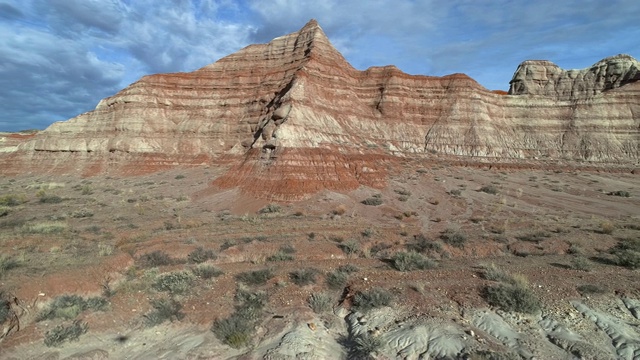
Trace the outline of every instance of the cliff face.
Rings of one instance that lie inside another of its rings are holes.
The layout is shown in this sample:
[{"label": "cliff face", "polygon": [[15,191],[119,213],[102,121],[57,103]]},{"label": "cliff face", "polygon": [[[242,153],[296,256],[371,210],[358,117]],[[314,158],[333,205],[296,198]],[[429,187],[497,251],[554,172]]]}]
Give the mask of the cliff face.
[{"label": "cliff face", "polygon": [[391,66],[355,71],[331,44],[317,23],[312,20],[298,32],[275,39],[267,44],[251,46],[191,73],[165,74],[147,76],[113,96],[102,100],[95,110],[56,124],[19,145],[0,160],[14,169],[24,161],[53,163],[59,171],[82,171],[87,174],[118,169],[126,173],[149,171],[178,164],[226,163],[230,172],[215,181],[220,187],[238,186],[257,195],[285,199],[293,199],[321,189],[352,189],[360,185],[383,186],[387,164],[400,157],[454,155],[473,161],[556,159],[634,164],[640,156],[640,86],[637,61],[627,56],[608,58],[585,70],[567,72],[548,62],[524,62],[517,70],[511,83],[510,95],[500,95],[487,90],[466,75],[456,74],[442,77],[410,76]]}]

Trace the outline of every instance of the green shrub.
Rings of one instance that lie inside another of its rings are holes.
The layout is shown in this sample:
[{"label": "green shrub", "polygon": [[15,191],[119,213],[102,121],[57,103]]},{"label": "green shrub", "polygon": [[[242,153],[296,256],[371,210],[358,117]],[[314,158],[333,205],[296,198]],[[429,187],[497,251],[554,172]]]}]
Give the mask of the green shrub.
[{"label": "green shrub", "polygon": [[457,230],[451,229],[446,229],[440,236],[443,242],[449,245],[459,248],[463,248],[467,240],[467,235],[462,232]]},{"label": "green shrub", "polygon": [[436,263],[432,259],[427,258],[420,254],[415,252],[397,252],[391,259],[393,266],[395,269],[403,272],[415,270],[421,270],[428,269],[436,267]]},{"label": "green shrub", "polygon": [[236,276],[236,279],[248,285],[264,285],[270,279],[274,277],[274,274],[271,269],[263,269],[259,270],[241,273]]},{"label": "green shrub", "polygon": [[623,197],[627,197],[627,198],[631,196],[631,194],[627,191],[618,190],[618,191],[609,192],[608,195],[615,196]]},{"label": "green shrub", "polygon": [[91,217],[94,215],[90,210],[86,209],[80,209],[70,213],[70,216],[73,218],[86,218]]},{"label": "green shrub", "polygon": [[73,341],[77,340],[80,336],[88,331],[88,323],[75,320],[70,326],[59,325],[52,329],[46,332],[44,340],[44,344],[48,347],[53,347],[58,346],[67,341]]},{"label": "green shrub", "polygon": [[322,293],[312,293],[308,300],[309,306],[314,312],[318,314],[323,313],[330,310],[332,307],[333,300],[330,294],[320,292]]},{"label": "green shrub", "polygon": [[199,264],[209,260],[214,260],[218,257],[213,250],[209,249],[205,249],[202,247],[197,247],[187,256],[188,262],[193,263]]},{"label": "green shrub", "polygon": [[354,273],[359,271],[359,269],[357,266],[350,264],[344,264],[346,265],[339,266],[337,270],[337,271],[345,273],[345,274],[349,274]]},{"label": "green shrub", "polygon": [[167,321],[173,322],[174,320],[179,321],[184,318],[185,314],[181,312],[183,306],[178,301],[168,298],[153,299],[150,302],[154,310],[143,316],[145,317],[147,326],[155,326]]},{"label": "green shrub", "polygon": [[0,217],[6,216],[11,212],[11,208],[7,206],[0,206]]},{"label": "green shrub", "polygon": [[108,307],[109,303],[107,299],[102,297],[94,297],[85,299],[78,295],[72,294],[70,295],[66,294],[57,297],[43,310],[36,316],[36,321],[40,321],[60,318],[69,320],[74,319],[84,310],[105,311]]},{"label": "green shrub", "polygon": [[367,332],[361,332],[352,339],[350,353],[350,358],[359,359],[371,359],[372,354],[374,354],[378,352],[382,346],[381,340],[377,337]]},{"label": "green shrub", "polygon": [[291,245],[289,244],[284,245],[280,246],[279,251],[286,254],[293,254],[296,252],[295,248]]},{"label": "green shrub", "polygon": [[494,281],[505,282],[510,283],[517,282],[512,275],[508,273],[502,269],[496,266],[496,265],[492,263],[489,265],[485,265],[484,268],[483,277],[488,280]]},{"label": "green shrub", "polygon": [[267,261],[275,262],[282,261],[290,261],[294,260],[294,256],[290,254],[286,253],[282,251],[279,251],[274,254],[266,258]]},{"label": "green shrub", "polygon": [[481,187],[479,191],[486,193],[495,195],[496,194],[498,193],[498,188],[493,185],[487,185],[482,187]]},{"label": "green shrub", "polygon": [[209,279],[223,275],[224,273],[223,271],[213,266],[204,264],[196,267],[192,269],[193,274],[198,277],[204,279]]},{"label": "green shrub", "polygon": [[194,276],[191,272],[185,271],[175,271],[173,272],[165,273],[158,276],[152,286],[155,290],[160,291],[168,292],[172,294],[183,294],[190,290],[192,284],[194,280]]},{"label": "green shrub", "polygon": [[591,262],[585,257],[581,256],[577,256],[572,259],[571,263],[571,267],[576,270],[585,271],[590,271],[592,266]]},{"label": "green shrub", "polygon": [[0,324],[2,324],[10,317],[13,312],[11,303],[13,298],[11,295],[1,290],[0,291]]},{"label": "green shrub", "polygon": [[32,224],[28,224],[23,226],[23,232],[30,234],[53,234],[60,233],[66,230],[68,226],[63,222],[54,221],[50,222],[44,222]]},{"label": "green shrub", "polygon": [[39,201],[41,202],[39,203],[54,204],[60,203],[64,200],[59,196],[55,195],[48,195],[44,194],[44,195],[40,197]]},{"label": "green shrub", "polygon": [[18,267],[20,266],[20,262],[16,259],[10,256],[6,255],[0,255],[0,278],[5,275],[8,271]]},{"label": "green shrub", "polygon": [[315,283],[318,270],[313,268],[304,268],[306,269],[301,269],[290,273],[290,277],[293,283],[299,286],[303,286]]},{"label": "green shrub", "polygon": [[378,206],[383,204],[383,200],[379,197],[371,197],[361,201],[362,204],[372,206]]},{"label": "green shrub", "polygon": [[538,243],[546,238],[550,238],[551,234],[545,231],[539,230],[541,231],[535,231],[531,233],[517,236],[516,235],[516,239],[523,241],[532,242]]},{"label": "green shrub", "polygon": [[278,213],[282,210],[280,206],[272,203],[273,204],[269,204],[263,208],[259,210],[259,213],[264,214],[274,213]]},{"label": "green shrub", "polygon": [[238,349],[247,346],[250,342],[254,335],[256,323],[260,318],[263,309],[267,301],[267,297],[265,293],[254,293],[243,291],[238,291],[236,298],[237,303],[235,312],[227,318],[214,321],[211,330],[218,339],[224,343],[234,348]]},{"label": "green shrub", "polygon": [[184,179],[185,177],[185,175],[179,174],[180,175],[176,175],[175,178],[177,180]]},{"label": "green shrub", "polygon": [[12,194],[1,196],[0,197],[0,206],[17,206],[25,202],[25,201],[24,197],[20,197],[16,195]]},{"label": "green shrub", "polygon": [[442,247],[441,243],[431,240],[422,234],[414,235],[414,241],[406,246],[408,250],[417,252],[421,253],[425,253],[433,251],[438,253],[442,251]]},{"label": "green shrub", "polygon": [[363,312],[367,312],[373,309],[390,305],[393,298],[392,294],[386,290],[381,288],[374,288],[364,292],[359,292],[354,296],[353,305],[356,310]]},{"label": "green shrub", "polygon": [[353,240],[346,241],[348,242],[338,244],[338,246],[344,253],[348,255],[352,255],[358,253],[360,250],[360,244],[357,242]]},{"label": "green shrub", "polygon": [[149,268],[150,267],[155,267],[171,265],[175,262],[166,252],[159,250],[155,250],[155,251],[141,255],[138,259],[137,263],[138,262],[140,266]]},{"label": "green shrub", "polygon": [[621,239],[609,252],[615,256],[614,263],[617,265],[625,267],[632,269],[636,269],[640,268],[640,239]]},{"label": "green shrub", "polygon": [[335,290],[342,289],[345,285],[347,282],[348,278],[348,274],[340,271],[335,271],[327,274],[325,279],[327,286],[331,289]]},{"label": "green shrub", "polygon": [[498,307],[507,312],[534,313],[540,310],[541,306],[539,301],[533,292],[527,287],[525,283],[502,283],[497,285],[485,287],[482,294],[485,299],[490,305]]}]

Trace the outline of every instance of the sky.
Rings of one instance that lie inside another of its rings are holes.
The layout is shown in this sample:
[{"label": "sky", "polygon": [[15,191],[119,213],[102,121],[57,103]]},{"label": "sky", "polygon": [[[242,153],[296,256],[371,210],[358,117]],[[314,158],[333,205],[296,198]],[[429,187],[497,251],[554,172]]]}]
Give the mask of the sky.
[{"label": "sky", "polygon": [[488,89],[508,90],[510,80],[519,63],[529,59],[549,59],[564,69],[585,68],[608,56],[624,53],[640,59],[640,0],[630,0],[236,0],[0,0],[0,131],[14,131],[45,128],[53,122],[68,119],[93,109],[101,99],[112,95],[147,74],[193,71],[253,43],[265,43],[276,37],[297,31],[312,18],[316,19],[332,43],[355,68],[363,70],[371,66],[395,65],[406,73],[439,76],[459,72],[466,73]]}]

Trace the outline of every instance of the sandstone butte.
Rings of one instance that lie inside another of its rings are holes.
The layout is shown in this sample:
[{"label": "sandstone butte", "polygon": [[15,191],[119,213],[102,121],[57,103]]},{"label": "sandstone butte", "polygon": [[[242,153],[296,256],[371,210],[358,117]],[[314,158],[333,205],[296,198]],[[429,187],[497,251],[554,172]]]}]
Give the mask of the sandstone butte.
[{"label": "sandstone butte", "polygon": [[394,66],[373,67],[361,72],[352,67],[332,45],[316,21],[311,20],[300,31],[274,39],[267,44],[252,45],[193,72],[147,75],[111,97],[101,100],[94,110],[62,122],[58,122],[35,134],[4,134],[0,139],[0,172],[6,175],[30,173],[77,173],[85,177],[109,173],[131,175],[153,172],[175,166],[223,166],[227,172],[213,181],[212,187],[237,188],[254,196],[278,200],[297,200],[323,189],[350,190],[361,186],[384,187],[390,167],[408,160],[427,163],[436,159],[469,165],[502,164],[506,166],[533,167],[554,164],[571,164],[588,168],[634,170],[640,156],[640,64],[628,54],[605,58],[585,70],[564,70],[548,61],[525,61],[516,69],[508,92],[490,91],[463,73],[440,77],[407,75]]}]

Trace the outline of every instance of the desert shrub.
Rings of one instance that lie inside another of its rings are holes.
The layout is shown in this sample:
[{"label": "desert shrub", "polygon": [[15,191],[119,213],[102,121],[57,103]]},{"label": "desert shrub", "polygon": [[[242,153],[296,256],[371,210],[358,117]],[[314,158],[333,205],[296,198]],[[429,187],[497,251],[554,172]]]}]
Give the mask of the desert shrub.
[{"label": "desert shrub", "polygon": [[344,287],[347,282],[348,278],[348,274],[344,272],[339,271],[335,271],[327,274],[325,278],[326,283],[329,288],[334,290],[341,289]]},{"label": "desert shrub", "polygon": [[585,285],[581,285],[576,288],[579,293],[583,295],[594,294],[601,294],[606,292],[606,290],[596,285],[591,284],[587,284]]},{"label": "desert shrub", "polygon": [[275,262],[282,261],[290,261],[294,260],[294,256],[288,253],[286,253],[281,250],[266,258],[267,261]]},{"label": "desert shrub", "polygon": [[295,248],[291,245],[289,244],[285,244],[287,245],[282,245],[279,249],[280,252],[287,254],[293,254],[296,252]]},{"label": "desert shrub", "polygon": [[17,206],[27,201],[23,197],[12,194],[7,194],[9,195],[0,196],[0,206]]},{"label": "desert shrub", "polygon": [[198,247],[187,255],[188,262],[193,263],[199,264],[204,262],[208,260],[214,260],[218,257],[213,250],[209,249],[205,249],[202,247]]},{"label": "desert shrub", "polygon": [[290,277],[293,283],[299,286],[303,286],[315,283],[318,270],[313,268],[307,268],[303,269],[297,270],[290,273]]},{"label": "desert shrub", "polygon": [[227,249],[236,245],[237,245],[237,242],[234,240],[225,240],[220,246],[220,251],[223,251]]},{"label": "desert shrub", "polygon": [[76,318],[82,311],[86,310],[103,311],[107,309],[109,304],[107,299],[100,297],[94,297],[85,299],[78,295],[72,294],[66,294],[57,297],[43,310],[36,316],[36,321],[40,321],[60,318],[70,320]]},{"label": "desert shrub", "polygon": [[282,210],[280,206],[272,203],[273,204],[269,204],[263,208],[259,210],[259,213],[264,214],[274,213],[278,213]]},{"label": "desert shrub", "polygon": [[348,255],[352,255],[358,253],[360,250],[360,244],[354,240],[349,240],[349,241],[342,243],[338,244],[338,246],[344,253]]},{"label": "desert shrub", "polygon": [[13,257],[6,255],[0,255],[0,278],[5,275],[8,271],[18,267],[20,266],[20,262],[16,259]]},{"label": "desert shrub", "polygon": [[485,299],[490,305],[498,307],[507,312],[534,313],[540,310],[541,306],[539,301],[535,295],[527,286],[523,281],[518,283],[503,283],[493,286],[489,286],[485,287],[482,294]]},{"label": "desert shrub", "polygon": [[390,305],[393,298],[392,294],[386,290],[381,288],[374,288],[364,292],[358,292],[354,297],[353,301],[353,305],[358,311],[365,312],[369,311],[373,309]]},{"label": "desert shrub", "polygon": [[66,230],[68,226],[63,222],[54,221],[50,222],[44,222],[32,224],[28,224],[23,226],[23,232],[31,234],[51,234],[60,233]]},{"label": "desert shrub", "polygon": [[409,190],[403,189],[397,189],[393,191],[399,195],[406,196],[411,196],[412,194]]},{"label": "desert shrub", "polygon": [[496,186],[492,185],[487,185],[480,188],[479,191],[482,192],[495,195],[496,194],[498,193],[498,190]]},{"label": "desert shrub", "polygon": [[612,222],[608,221],[604,221],[600,223],[600,228],[599,232],[603,234],[611,234],[613,233],[615,229],[615,225]]},{"label": "desert shrub", "polygon": [[185,177],[185,175],[179,174],[175,176],[176,181],[177,180],[184,179]]},{"label": "desert shrub", "polygon": [[409,197],[410,196],[402,195],[398,197],[398,200],[402,202],[404,202],[408,201]]},{"label": "desert shrub", "polygon": [[339,205],[334,209],[332,210],[332,214],[335,215],[344,215],[346,212],[346,206],[342,204],[340,205]]},{"label": "desert shrub", "polygon": [[462,191],[459,189],[453,189],[448,192],[449,194],[450,195],[454,197],[458,197],[460,196]]},{"label": "desert shrub", "polygon": [[332,308],[333,301],[331,295],[322,292],[320,293],[312,293],[308,300],[308,304],[313,311],[318,314],[328,311]]},{"label": "desert shrub", "polygon": [[452,246],[459,248],[463,248],[467,240],[466,234],[461,231],[452,229],[446,229],[440,236],[441,240],[445,243]]},{"label": "desert shrub", "polygon": [[70,213],[70,216],[73,218],[84,218],[91,217],[94,215],[90,210],[86,209],[80,209]]},{"label": "desert shrub", "polygon": [[237,303],[235,312],[227,318],[214,321],[211,330],[218,339],[224,343],[234,348],[241,348],[249,344],[254,334],[256,324],[260,317],[267,300],[266,294],[260,292],[254,293],[243,291],[238,291],[235,298]]},{"label": "desert shrub", "polygon": [[379,197],[377,197],[373,196],[375,197],[370,197],[366,199],[361,201],[362,204],[372,206],[378,206],[383,204],[383,200]]},{"label": "desert shrub", "polygon": [[351,343],[351,347],[349,352],[350,358],[359,359],[370,359],[372,355],[379,351],[382,346],[381,340],[377,337],[367,332],[361,332],[352,339]]},{"label": "desert shrub", "polygon": [[357,266],[350,264],[346,264],[339,267],[338,267],[337,271],[342,272],[346,274],[349,274],[354,273],[359,271],[359,269]]},{"label": "desert shrub", "polygon": [[631,194],[627,191],[617,190],[619,191],[613,191],[608,193],[608,195],[615,196],[623,197],[627,197],[627,198],[631,196]]},{"label": "desert shrub", "polygon": [[198,277],[204,279],[208,279],[220,276],[225,273],[221,270],[213,266],[204,264],[193,268],[192,269],[193,274]]},{"label": "desert shrub", "polygon": [[248,285],[263,285],[270,279],[274,277],[274,274],[271,269],[261,269],[263,270],[258,270],[241,273],[236,276],[236,279]]},{"label": "desert shrub", "polygon": [[50,195],[44,194],[39,198],[40,203],[51,204],[55,204],[60,203],[64,200],[59,196],[55,195]]},{"label": "desert shrub", "polygon": [[575,256],[571,261],[571,268],[582,271],[590,271],[592,266],[591,262],[586,258],[582,256]]},{"label": "desert shrub", "polygon": [[442,247],[441,243],[433,241],[429,239],[423,234],[414,235],[414,241],[406,246],[408,250],[417,252],[422,253],[426,253],[430,251],[438,252],[438,253],[442,251]]},{"label": "desert shrub", "polygon": [[493,281],[505,282],[510,283],[515,281],[511,274],[508,273],[502,269],[496,266],[495,264],[491,263],[491,264],[482,266],[484,267],[483,277],[488,280]]},{"label": "desert shrub", "polygon": [[158,276],[152,286],[155,290],[159,291],[168,292],[172,294],[183,294],[190,290],[192,284],[194,280],[194,276],[191,272],[185,271],[175,271],[173,272],[165,273]]},{"label": "desert shrub", "polygon": [[407,271],[428,269],[436,267],[436,263],[432,260],[416,252],[397,252],[391,259],[393,266],[395,269],[403,272]]},{"label": "desert shrub", "polygon": [[75,341],[82,335],[88,331],[88,323],[76,320],[71,324],[67,326],[59,325],[45,333],[44,344],[48,347],[53,347],[58,346],[67,341]]},{"label": "desert shrub", "polygon": [[361,235],[366,238],[369,238],[375,234],[375,231],[369,227],[361,232]]},{"label": "desert shrub", "polygon": [[154,310],[144,316],[146,321],[145,321],[147,326],[155,326],[167,321],[173,322],[175,320],[179,321],[184,318],[185,314],[181,312],[183,306],[178,301],[168,298],[153,299],[150,302]]},{"label": "desert shrub", "polygon": [[609,252],[615,256],[614,263],[617,265],[625,267],[632,269],[636,269],[640,268],[640,239],[621,239]]},{"label": "desert shrub", "polygon": [[170,265],[174,263],[174,259],[171,258],[166,252],[159,250],[155,250],[155,251],[141,255],[137,260],[140,266],[145,267],[154,267]]},{"label": "desert shrub", "polygon": [[11,212],[11,208],[7,206],[0,206],[0,217],[6,216]]}]

